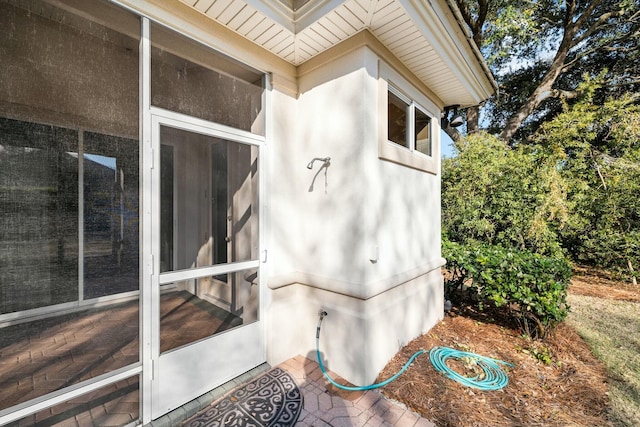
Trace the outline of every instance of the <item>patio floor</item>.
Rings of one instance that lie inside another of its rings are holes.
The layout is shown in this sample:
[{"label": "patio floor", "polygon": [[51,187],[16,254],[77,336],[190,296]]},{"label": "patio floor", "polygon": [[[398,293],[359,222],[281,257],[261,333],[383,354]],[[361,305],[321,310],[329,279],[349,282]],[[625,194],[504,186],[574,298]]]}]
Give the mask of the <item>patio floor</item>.
[{"label": "patio floor", "polygon": [[[435,425],[399,403],[386,398],[377,390],[354,392],[340,390],[330,384],[324,377],[317,362],[300,355],[285,362],[279,366],[291,374],[298,383],[304,398],[304,407],[296,425],[298,427],[380,427],[384,426],[395,427],[436,427]],[[329,372],[332,378],[342,384],[349,384],[333,373]]]},{"label": "patio floor", "polygon": [[[138,302],[133,301],[106,309],[92,310],[0,329],[0,408],[4,408],[138,361]],[[302,427],[370,427],[387,426],[410,427],[435,427],[433,423],[420,417],[402,405],[384,398],[378,391],[346,392],[330,385],[323,376],[313,354],[307,357],[297,356],[279,365],[296,380],[304,399],[304,406],[295,426]],[[138,420],[139,402],[138,378],[134,377],[39,412],[11,425],[22,426],[123,426]],[[163,301],[162,309],[163,317],[161,328],[184,327],[184,322],[194,322],[200,325],[193,330],[211,329],[233,327],[235,320],[216,311],[207,310],[182,295],[174,295]],[[186,419],[269,369],[268,365],[264,364],[151,423],[152,427],[179,426]],[[174,348],[184,343],[181,334],[168,333],[162,348]]]},{"label": "patio floor", "polygon": [[[135,300],[108,306],[0,328],[0,409],[4,409],[60,389],[137,362],[139,358],[139,303]],[[138,378],[134,377],[71,400],[20,420],[15,426],[122,426],[138,419],[139,405],[139,391]],[[185,292],[172,292],[162,296],[161,309],[161,351],[169,350],[214,334],[237,325],[240,319]]]}]

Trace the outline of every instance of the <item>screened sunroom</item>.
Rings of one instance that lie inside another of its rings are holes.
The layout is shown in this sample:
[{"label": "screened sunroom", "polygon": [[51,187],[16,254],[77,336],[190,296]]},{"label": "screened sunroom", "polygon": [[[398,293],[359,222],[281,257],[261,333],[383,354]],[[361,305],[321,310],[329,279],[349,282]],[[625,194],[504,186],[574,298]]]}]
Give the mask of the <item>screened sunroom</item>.
[{"label": "screened sunroom", "polygon": [[[27,425],[33,422],[54,423],[61,414],[86,415],[93,425],[116,421],[122,425],[139,422],[142,356],[165,364],[163,356],[189,359],[179,351],[206,338],[253,324],[259,319],[258,270],[258,212],[259,152],[264,136],[264,75],[173,31],[105,1],[92,0],[83,2],[9,1],[0,2],[0,160],[0,413]],[[144,262],[160,273],[142,294]],[[168,396],[154,409],[159,415],[172,405]],[[228,369],[218,375],[226,377],[242,372]],[[141,293],[148,301],[141,310]],[[210,382],[194,393],[206,392]],[[162,380],[172,382],[170,371]]]},{"label": "screened sunroom", "polygon": [[443,298],[440,241],[440,117],[448,107],[478,105],[495,91],[495,83],[461,24],[459,12],[450,1],[358,0],[0,0],[0,363],[0,425],[138,425],[169,417],[211,390],[256,368],[314,354],[318,309],[329,312],[325,325],[332,338],[323,342],[327,367],[354,384],[370,383],[402,344],[429,329],[442,317]]}]

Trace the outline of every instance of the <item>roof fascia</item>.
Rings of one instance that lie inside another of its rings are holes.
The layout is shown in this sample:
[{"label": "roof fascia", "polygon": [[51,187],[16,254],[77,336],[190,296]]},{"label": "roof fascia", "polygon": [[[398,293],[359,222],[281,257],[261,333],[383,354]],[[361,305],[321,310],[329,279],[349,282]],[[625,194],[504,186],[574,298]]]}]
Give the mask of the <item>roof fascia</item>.
[{"label": "roof fascia", "polygon": [[428,39],[435,51],[474,97],[476,105],[489,98],[495,91],[497,86],[488,68],[483,67],[484,60],[475,55],[472,48],[473,41],[469,39],[460,23],[455,17],[445,0],[441,1],[428,2],[417,0],[398,0],[413,19],[416,26]]},{"label": "roof fascia", "polygon": [[494,78],[493,74],[490,70],[479,48],[473,39],[473,36],[471,32],[468,28],[460,11],[456,3],[450,0],[445,0],[450,10],[458,24],[462,32],[463,32],[471,50],[483,69],[485,75],[493,87],[495,93],[498,91],[498,85]]}]

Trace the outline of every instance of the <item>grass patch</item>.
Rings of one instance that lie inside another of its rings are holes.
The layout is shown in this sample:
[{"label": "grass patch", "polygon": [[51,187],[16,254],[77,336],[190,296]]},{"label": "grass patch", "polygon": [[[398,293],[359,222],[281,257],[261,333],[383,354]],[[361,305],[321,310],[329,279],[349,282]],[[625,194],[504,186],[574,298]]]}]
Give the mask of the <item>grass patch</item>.
[{"label": "grass patch", "polygon": [[571,307],[571,312],[566,321],[573,326],[588,344],[596,357],[606,366],[610,379],[611,419],[616,426],[640,426],[640,333],[640,303],[607,299],[581,295],[569,294],[568,301]]}]

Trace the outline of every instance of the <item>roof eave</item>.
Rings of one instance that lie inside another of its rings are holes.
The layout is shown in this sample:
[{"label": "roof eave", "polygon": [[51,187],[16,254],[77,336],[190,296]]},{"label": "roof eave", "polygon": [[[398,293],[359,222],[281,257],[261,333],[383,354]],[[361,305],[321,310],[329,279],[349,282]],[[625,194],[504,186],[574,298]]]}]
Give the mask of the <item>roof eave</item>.
[{"label": "roof eave", "polygon": [[437,43],[433,43],[434,47],[438,48],[440,56],[449,64],[450,68],[465,85],[467,90],[471,95],[473,102],[460,103],[460,107],[468,107],[482,103],[489,98],[496,92],[498,87],[493,76],[464,23],[459,9],[449,0],[444,0],[444,4],[436,1],[427,3],[421,0],[399,0],[414,18],[420,18],[415,25],[424,26],[423,33],[431,34],[433,38],[437,39]]},{"label": "roof eave", "polygon": [[445,0],[460,28],[465,35],[465,38],[470,48],[477,60],[484,74],[494,90],[488,95],[490,96],[498,92],[499,87],[479,48],[473,39],[473,36],[466,23],[459,8],[456,3],[450,0]]}]

